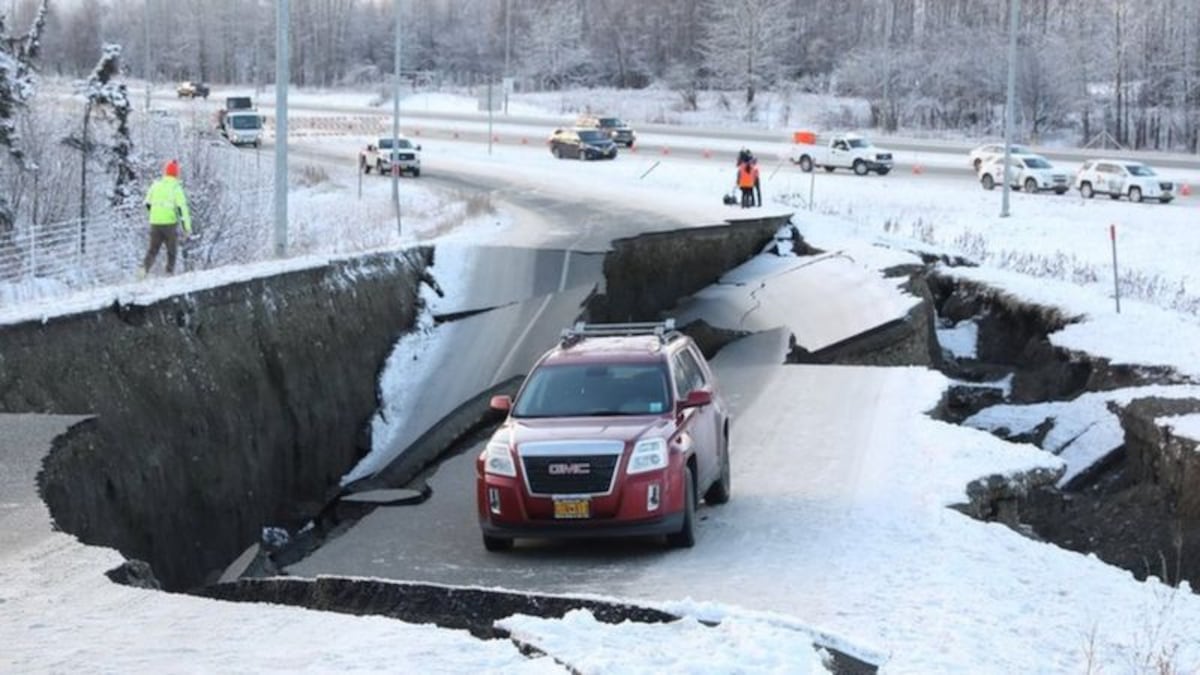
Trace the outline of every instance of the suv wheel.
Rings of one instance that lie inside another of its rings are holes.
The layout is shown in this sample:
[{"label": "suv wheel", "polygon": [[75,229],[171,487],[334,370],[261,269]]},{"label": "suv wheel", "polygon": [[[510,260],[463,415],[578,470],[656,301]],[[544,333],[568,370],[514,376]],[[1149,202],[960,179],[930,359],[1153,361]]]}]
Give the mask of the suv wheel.
[{"label": "suv wheel", "polygon": [[727,437],[723,443],[720,455],[720,461],[721,471],[717,481],[710,486],[704,496],[705,502],[710,505],[724,504],[729,501],[731,493],[731,473]]},{"label": "suv wheel", "polygon": [[1028,193],[1035,193],[1037,190],[1037,181],[1033,178],[1027,178],[1024,184],[1024,190]]},{"label": "suv wheel", "polygon": [[1140,188],[1135,186],[1130,188],[1128,194],[1129,200],[1136,203],[1140,203],[1143,198],[1142,192]]},{"label": "suv wheel", "polygon": [[989,191],[994,189],[995,185],[995,181],[990,173],[985,173],[981,179],[981,184],[984,189]]},{"label": "suv wheel", "polygon": [[377,160],[376,165],[376,170],[378,174],[383,175],[384,173],[382,162],[381,160]]},{"label": "suv wheel", "polygon": [[1092,186],[1090,182],[1082,182],[1079,189],[1082,197],[1086,199],[1090,199],[1094,197],[1094,191]]},{"label": "suv wheel", "polygon": [[562,159],[563,155],[562,150],[560,146],[554,145],[556,146],[552,146],[552,155],[557,159]]},{"label": "suv wheel", "polygon": [[695,489],[692,471],[690,467],[685,467],[683,478],[685,485],[685,501],[684,520],[681,531],[667,535],[667,542],[670,546],[678,548],[690,548],[695,544],[694,527],[696,500]]},{"label": "suv wheel", "polygon": [[854,173],[859,176],[863,176],[867,174],[869,170],[866,163],[862,159],[858,159],[854,161],[852,166]]},{"label": "suv wheel", "polygon": [[510,538],[495,537],[484,534],[482,537],[485,549],[494,552],[501,552],[511,550],[513,546],[513,540]]},{"label": "suv wheel", "polygon": [[807,155],[805,155],[800,157],[799,161],[797,162],[802,171],[807,172],[811,172],[813,169],[813,163],[812,159]]}]

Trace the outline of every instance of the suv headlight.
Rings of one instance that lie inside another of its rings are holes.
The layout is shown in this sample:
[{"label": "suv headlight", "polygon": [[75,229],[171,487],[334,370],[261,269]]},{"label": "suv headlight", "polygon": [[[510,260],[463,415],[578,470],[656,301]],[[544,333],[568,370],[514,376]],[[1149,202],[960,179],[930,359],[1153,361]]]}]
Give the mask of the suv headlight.
[{"label": "suv headlight", "polygon": [[666,439],[658,438],[640,440],[635,446],[630,458],[626,474],[637,474],[666,468],[668,461]]},{"label": "suv headlight", "polygon": [[515,477],[516,473],[515,465],[512,454],[507,444],[501,443],[488,443],[484,455],[484,465],[486,473],[502,476]]}]

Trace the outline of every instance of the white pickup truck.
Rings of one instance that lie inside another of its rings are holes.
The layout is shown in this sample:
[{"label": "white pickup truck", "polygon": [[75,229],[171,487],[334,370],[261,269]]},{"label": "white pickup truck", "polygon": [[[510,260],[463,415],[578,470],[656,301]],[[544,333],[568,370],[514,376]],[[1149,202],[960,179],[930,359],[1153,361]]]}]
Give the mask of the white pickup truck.
[{"label": "white pickup truck", "polygon": [[808,173],[817,166],[831,172],[839,168],[851,169],[859,176],[872,172],[882,175],[888,174],[894,165],[892,152],[874,146],[867,138],[854,134],[840,134],[829,137],[827,141],[818,138],[818,144],[797,144],[791,154],[791,161]]},{"label": "white pickup truck", "polygon": [[421,146],[404,137],[395,139],[385,137],[359,151],[359,168],[365,173],[369,173],[373,170],[382,175],[390,173],[394,163],[401,175],[406,172],[415,177],[419,176],[421,171]]}]

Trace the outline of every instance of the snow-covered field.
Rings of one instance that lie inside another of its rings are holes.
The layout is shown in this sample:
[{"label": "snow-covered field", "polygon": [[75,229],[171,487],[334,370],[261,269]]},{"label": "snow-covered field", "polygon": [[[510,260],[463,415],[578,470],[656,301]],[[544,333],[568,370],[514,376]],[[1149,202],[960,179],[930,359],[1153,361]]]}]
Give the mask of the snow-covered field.
[{"label": "snow-covered field", "polygon": [[[779,547],[766,551],[712,546],[711,554],[735,578],[718,603],[676,583],[680,570],[672,565],[648,572],[691,615],[727,617],[720,630],[704,633],[690,620],[668,627],[600,626],[584,613],[557,622],[517,616],[504,622],[515,634],[592,672],[804,672],[818,669],[808,636],[798,641],[782,626],[810,625],[812,635],[832,628],[848,648],[885,659],[885,672],[1147,672],[1162,653],[1184,673],[1200,666],[1200,597],[1150,579],[1144,583],[1095,559],[1022,537],[999,525],[976,522],[947,509],[973,477],[1060,465],[1060,460],[1030,446],[1010,446],[980,431],[941,424],[923,417],[948,384],[940,375],[915,370],[893,373],[877,391],[867,369],[779,369],[764,387],[779,402],[819,385],[871,413],[871,422],[857,430],[829,429],[878,452],[862,466],[827,465],[859,473],[809,477],[802,491],[785,477],[790,447],[761,448],[760,461],[736,468],[737,497],[713,524],[734,536],[778,530]],[[879,270],[878,247],[964,254],[986,265],[953,272],[1084,318],[1050,338],[1057,344],[1122,362],[1169,366],[1200,378],[1197,202],[1186,198],[1168,206],[1013,193],[1012,218],[998,219],[1000,193],[982,192],[964,166],[963,177],[895,174],[884,178],[801,174],[788,165],[764,166],[763,193],[771,210],[797,209],[795,221],[810,243]],[[102,574],[119,556],[49,532],[40,547],[0,553],[0,672],[58,672],[82,668],[115,671],[363,671],[415,667],[428,672],[558,672],[549,659],[525,660],[509,643],[481,642],[454,631],[287,608],[226,604],[114,586]],[[734,177],[732,164],[635,153],[604,164],[554,161],[542,146],[498,145],[490,153],[480,143],[424,140],[424,171],[506,176],[514,187],[620,204],[654,214],[713,222],[732,212],[719,201]],[[307,256],[100,289],[40,304],[4,307],[0,321],[10,322],[99,307],[116,300],[138,302],[298,266],[321,265],[340,248],[332,244]],[[538,244],[547,233],[504,212],[450,218],[435,227],[445,194],[405,181],[412,231],[379,244],[383,248],[445,237],[481,243]],[[293,196],[294,213],[333,212],[356,192],[351,166],[337,169],[329,184]],[[1099,422],[1088,448],[1110,448],[1115,439],[1097,397],[1079,400],[1062,414],[1062,435]],[[755,413],[758,428],[823,424],[783,405]],[[1125,300],[1118,315],[1113,306],[1108,225],[1117,224]],[[339,239],[352,224],[331,216],[304,229],[305,240]],[[312,140],[313,150],[354,157],[360,137]],[[1047,414],[999,409],[974,421],[981,428]],[[1200,436],[1196,414],[1171,421],[1180,435]],[[760,501],[771,500],[797,519],[763,519]],[[954,351],[969,352],[974,339],[966,327],[957,333]],[[386,180],[366,187],[363,199],[386,200]],[[677,646],[678,662],[648,661],[667,645]],[[711,565],[701,544],[688,561]],[[372,228],[394,227],[385,209]]]}]

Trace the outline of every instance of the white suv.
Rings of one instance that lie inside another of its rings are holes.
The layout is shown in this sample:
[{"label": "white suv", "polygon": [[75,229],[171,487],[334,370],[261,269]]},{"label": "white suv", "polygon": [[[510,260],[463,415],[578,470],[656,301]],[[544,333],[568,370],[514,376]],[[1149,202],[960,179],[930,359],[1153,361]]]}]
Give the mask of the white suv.
[{"label": "white suv", "polygon": [[1144,199],[1156,199],[1162,203],[1169,203],[1174,197],[1175,186],[1172,181],[1164,180],[1149,166],[1136,161],[1100,159],[1086,161],[1076,175],[1074,184],[1084,198],[1091,198],[1098,193],[1108,194],[1114,200],[1126,195],[1131,202],[1140,202]]},{"label": "white suv", "polygon": [[[1012,155],[1009,176],[1011,186],[1031,193],[1052,190],[1057,194],[1063,194],[1069,190],[1069,177],[1067,171],[1056,168],[1045,158],[1039,155]],[[980,180],[982,188],[989,190],[1002,183],[1004,175],[1004,157],[1000,156],[982,164],[980,168]]]},{"label": "white suv", "polygon": [[[1004,153],[1004,143],[992,143],[979,146],[969,152],[968,159],[969,163],[972,169],[978,173],[981,169],[982,165],[993,160],[998,157],[1002,157]],[[1028,147],[1023,145],[1014,144],[1010,146],[1010,155],[1022,155],[1035,154],[1033,150]]]}]

